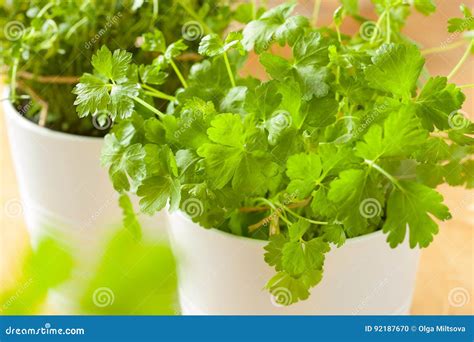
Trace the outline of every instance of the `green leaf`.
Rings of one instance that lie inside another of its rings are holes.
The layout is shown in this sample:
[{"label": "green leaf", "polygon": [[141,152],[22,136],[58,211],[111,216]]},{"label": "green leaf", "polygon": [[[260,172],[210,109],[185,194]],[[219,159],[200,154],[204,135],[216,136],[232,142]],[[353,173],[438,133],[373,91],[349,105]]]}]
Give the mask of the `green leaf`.
[{"label": "green leaf", "polygon": [[346,239],[346,235],[342,226],[340,225],[333,224],[331,225],[327,225],[323,227],[323,238],[327,241],[333,243],[338,247],[340,247],[345,243]]},{"label": "green leaf", "polygon": [[464,95],[460,89],[455,86],[457,85],[447,83],[447,77],[431,77],[424,86],[416,100],[416,108],[417,114],[422,120],[423,124],[427,129],[432,130],[434,126],[441,130],[450,128],[449,122],[450,118],[459,110],[461,109],[465,99]]},{"label": "green leaf", "polygon": [[370,87],[386,92],[390,93],[403,98],[410,98],[422,69],[424,64],[424,60],[419,50],[415,45],[397,44],[383,44],[377,51],[372,59],[373,64],[368,66],[365,71],[365,77]]},{"label": "green leaf", "polygon": [[261,53],[269,48],[273,41],[277,41],[281,46],[287,42],[291,45],[309,24],[308,19],[302,16],[289,16],[295,7],[295,3],[285,3],[269,10],[261,15],[259,19],[254,20],[247,24],[243,31],[243,38],[242,43],[245,49],[249,51],[255,49],[256,53]]},{"label": "green leaf", "polygon": [[290,182],[287,188],[288,192],[298,198],[306,198],[311,193],[318,183],[319,182],[322,170],[320,157],[314,154],[310,154],[300,153],[301,154],[292,155],[288,160],[286,174],[290,178]]},{"label": "green leaf", "polygon": [[461,5],[461,10],[464,16],[463,18],[453,18],[449,19],[448,24],[448,31],[452,33],[455,32],[461,32],[470,31],[474,30],[474,23],[473,16],[471,11],[465,4]]},{"label": "green leaf", "polygon": [[387,205],[387,218],[382,230],[388,234],[387,240],[392,248],[403,242],[405,237],[407,228],[409,229],[409,237],[410,247],[413,248],[417,246],[426,247],[432,242],[434,236],[438,231],[438,227],[429,214],[430,214],[441,220],[449,219],[451,216],[447,207],[442,203],[443,197],[434,190],[424,185],[418,183],[405,181],[399,181],[402,189],[394,188],[389,197]]},{"label": "green leaf", "polygon": [[356,146],[356,154],[362,158],[374,161],[381,157],[396,157],[407,156],[424,143],[428,136],[426,131],[420,129],[420,123],[417,117],[413,115],[413,106],[404,106],[398,111],[390,114],[388,118],[385,120],[383,128],[378,125],[373,125],[365,135],[363,142],[358,142]]},{"label": "green leaf", "polygon": [[166,49],[164,56],[167,61],[169,61],[177,57],[182,54],[182,52],[186,51],[188,48],[183,39],[181,39],[169,45]]},{"label": "green leaf", "polygon": [[163,34],[160,30],[156,29],[155,28],[153,32],[145,33],[143,36],[143,42],[141,46],[142,50],[147,51],[152,51],[164,53],[166,50],[166,42],[165,38]]},{"label": "green leaf", "polygon": [[136,239],[140,239],[142,234],[141,230],[141,226],[136,215],[131,202],[129,196],[125,194],[121,194],[119,198],[119,204],[122,210],[123,214],[124,227],[131,232],[132,236]]},{"label": "green leaf", "polygon": [[153,176],[155,177],[148,178],[143,181],[141,186],[137,189],[137,195],[141,198],[139,203],[141,211],[150,215],[154,214],[165,207],[170,198],[170,209],[176,209],[180,201],[180,185],[179,180],[173,179],[169,176]]},{"label": "green leaf", "polygon": [[416,9],[416,10],[425,15],[429,15],[435,12],[436,10],[436,6],[433,0],[414,0],[414,5]]}]

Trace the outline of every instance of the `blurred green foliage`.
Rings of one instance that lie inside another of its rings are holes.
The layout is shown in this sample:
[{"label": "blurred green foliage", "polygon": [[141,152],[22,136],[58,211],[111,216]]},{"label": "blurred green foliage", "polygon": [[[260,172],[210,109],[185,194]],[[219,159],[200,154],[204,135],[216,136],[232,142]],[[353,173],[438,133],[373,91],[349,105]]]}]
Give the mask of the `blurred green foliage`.
[{"label": "blurred green foliage", "polygon": [[[178,313],[177,298],[177,282],[174,257],[168,245],[164,242],[137,240],[127,229],[120,229],[107,243],[101,259],[90,269],[81,272],[88,275],[85,282],[75,283],[74,273],[78,264],[67,250],[52,238],[43,239],[36,249],[30,252],[24,261],[21,275],[9,289],[1,289],[0,296],[0,315],[17,315],[38,314],[42,312],[48,292],[67,281],[69,286],[74,289],[73,295],[66,301],[73,301],[73,307],[78,308],[76,312],[58,312],[70,314],[143,315],[147,314],[170,315]],[[69,307],[59,309],[70,310]],[[100,293],[105,289],[106,293]]]}]

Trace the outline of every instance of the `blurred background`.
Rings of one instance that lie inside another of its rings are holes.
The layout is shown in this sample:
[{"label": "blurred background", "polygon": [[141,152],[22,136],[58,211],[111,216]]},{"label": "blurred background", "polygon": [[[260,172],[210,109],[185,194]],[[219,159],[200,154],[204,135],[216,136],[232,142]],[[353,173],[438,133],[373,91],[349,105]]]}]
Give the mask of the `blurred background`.
[{"label": "blurred background", "polygon": [[[135,241],[122,227],[117,227],[109,241],[104,241],[103,254],[89,270],[83,274],[83,282],[75,291],[77,309],[84,313],[107,314],[141,313],[146,314],[172,314],[178,312],[176,301],[176,283],[173,257],[166,244],[151,244]],[[59,313],[52,304],[43,301],[49,289],[68,277],[74,270],[73,261],[62,248],[53,241],[46,241],[33,253],[29,244],[29,239],[22,216],[22,209],[7,139],[3,113],[0,108],[0,313],[22,313],[31,312],[49,314]],[[423,250],[417,279],[415,295],[411,310],[412,314],[425,315],[474,314],[473,281],[473,257],[474,199],[472,191],[442,186],[440,190],[453,215],[453,219],[440,224],[440,232],[428,249]],[[447,20],[452,17],[460,16],[459,6],[464,3],[470,7],[474,6],[474,1],[448,0],[437,0],[437,13],[427,17],[416,12],[410,17],[404,33],[427,49],[439,47],[460,39],[447,32]],[[465,52],[463,46],[453,50],[426,55],[426,66],[432,75],[447,75]],[[474,62],[472,56],[451,81],[461,85],[474,83]],[[333,12],[338,5],[337,0],[323,0],[318,23],[327,24],[331,22]],[[474,121],[474,90],[470,88],[464,91],[467,97],[463,111]],[[298,13],[310,16],[313,10],[313,1],[299,1]],[[361,1],[363,15],[373,17],[372,7],[369,1]],[[346,20],[342,32],[353,32],[358,29],[357,24]],[[49,260],[52,265],[47,269],[41,269],[42,260]],[[32,278],[47,279],[41,286],[35,285],[42,282],[31,282]],[[255,61],[251,59],[248,68],[253,69]],[[115,291],[111,294],[107,289],[112,286]],[[283,1],[270,1],[271,6]],[[0,94],[4,92],[0,85]]]}]

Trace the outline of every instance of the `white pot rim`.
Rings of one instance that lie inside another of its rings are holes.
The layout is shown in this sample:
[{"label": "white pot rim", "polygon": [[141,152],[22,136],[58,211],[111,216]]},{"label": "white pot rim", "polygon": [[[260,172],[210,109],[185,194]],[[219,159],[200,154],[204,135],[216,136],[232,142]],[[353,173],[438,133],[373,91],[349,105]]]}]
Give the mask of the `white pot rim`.
[{"label": "white pot rim", "polygon": [[4,93],[3,91],[4,98],[2,101],[5,115],[10,117],[16,121],[26,130],[34,134],[35,134],[58,140],[65,140],[81,142],[96,142],[101,141],[104,139],[101,137],[83,136],[74,134],[67,133],[50,129],[46,127],[42,127],[35,123],[29,120],[19,113],[12,103],[9,97],[10,90],[6,85]]},{"label": "white pot rim", "polygon": [[[236,241],[251,243],[262,246],[263,247],[269,241],[263,240],[255,239],[243,236],[240,236],[214,228],[205,228],[201,226],[197,223],[193,222],[189,216],[180,210],[176,210],[172,214],[177,215],[182,219],[192,223],[191,225],[196,231],[200,231],[205,230],[214,232],[224,238],[232,239]],[[344,244],[345,245],[353,245],[365,242],[368,240],[379,239],[383,235],[383,231],[381,229],[370,233],[352,238],[348,238]]]}]

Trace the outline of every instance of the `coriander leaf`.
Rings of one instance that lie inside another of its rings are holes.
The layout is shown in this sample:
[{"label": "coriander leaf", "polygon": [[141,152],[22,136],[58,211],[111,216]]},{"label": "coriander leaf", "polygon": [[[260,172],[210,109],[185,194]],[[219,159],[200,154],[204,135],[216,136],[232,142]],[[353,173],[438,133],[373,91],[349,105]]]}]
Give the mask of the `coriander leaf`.
[{"label": "coriander leaf", "polygon": [[351,15],[358,15],[359,13],[359,0],[341,0],[341,2],[345,11]]},{"label": "coriander leaf", "polygon": [[245,107],[248,113],[255,113],[258,118],[265,119],[271,117],[280,104],[282,100],[282,95],[278,91],[277,81],[270,81],[261,84],[252,91],[248,91],[246,96]]},{"label": "coriander leaf", "polygon": [[193,98],[192,100],[188,100],[183,107],[180,118],[178,122],[178,128],[174,133],[174,137],[179,143],[181,145],[188,148],[197,148],[202,145],[209,142],[209,139],[207,135],[207,130],[210,126],[211,121],[217,113],[212,102],[206,102],[198,98]]},{"label": "coriander leaf", "polygon": [[474,30],[474,19],[471,11],[465,4],[461,5],[461,11],[463,12],[464,18],[453,18],[449,19],[448,24],[448,31],[452,33],[455,32],[459,32],[470,31]]},{"label": "coriander leaf", "polygon": [[410,247],[413,248],[417,246],[426,247],[432,242],[434,236],[438,231],[438,226],[429,215],[430,214],[441,220],[449,219],[451,216],[447,207],[442,203],[443,197],[434,190],[424,185],[418,183],[406,181],[400,181],[400,185],[401,189],[397,188],[393,189],[388,199],[387,206],[387,218],[382,230],[388,234],[387,240],[392,248],[403,242],[408,227],[409,235]]},{"label": "coriander leaf", "polygon": [[[330,189],[328,193],[328,198],[337,205],[338,210],[337,214],[337,218],[344,223],[345,230],[347,231],[349,237],[360,235],[367,230],[369,226],[369,220],[375,220],[380,219],[384,202],[382,194],[376,182],[370,177],[366,171],[355,169],[349,169],[341,172],[338,179],[332,181],[330,185]],[[365,203],[373,204],[374,212],[370,212],[369,215],[365,215],[364,206]]]},{"label": "coriander leaf", "polygon": [[181,52],[183,52],[188,49],[188,46],[185,44],[183,39],[181,39],[169,45],[166,49],[164,56],[167,61],[169,61],[177,57],[183,53]]},{"label": "coriander leaf", "polygon": [[288,228],[290,239],[291,242],[299,241],[310,227],[310,223],[306,220],[302,219],[300,219],[295,223],[291,224]]},{"label": "coriander leaf", "polygon": [[104,142],[101,159],[103,165],[109,167],[109,175],[116,190],[120,192],[124,190],[126,191],[130,190],[130,184],[128,178],[130,177],[134,183],[139,182],[145,177],[146,171],[145,166],[142,161],[145,155],[145,152],[141,144],[134,144],[124,148],[119,142],[114,134],[110,134],[105,137]]},{"label": "coriander leaf", "polygon": [[155,28],[153,32],[145,33],[143,36],[143,42],[141,46],[142,50],[147,51],[152,51],[164,53],[166,50],[166,42],[165,38],[163,34],[160,30],[156,29]]},{"label": "coriander leaf", "polygon": [[427,129],[432,130],[434,125],[441,130],[450,128],[449,122],[450,116],[462,107],[465,97],[461,90],[453,84],[447,84],[447,77],[431,77],[424,86],[416,100],[416,108],[417,114],[422,120],[423,124]]},{"label": "coriander leaf", "polygon": [[418,118],[412,114],[413,110],[413,106],[404,106],[399,111],[391,113],[384,123],[383,129],[380,125],[373,125],[365,135],[363,142],[358,142],[356,146],[356,154],[362,158],[369,160],[376,160],[381,157],[385,157],[406,156],[411,154],[419,145],[424,143],[427,138],[427,132],[419,128],[420,124]]},{"label": "coriander leaf", "polygon": [[281,46],[288,42],[290,46],[295,42],[297,38],[309,24],[308,19],[302,16],[289,16],[297,4],[291,3],[286,3],[269,10],[261,15],[259,19],[249,22],[245,27],[243,31],[243,38],[242,43],[245,49],[249,51],[254,49],[258,54],[268,49],[275,39]]},{"label": "coriander leaf", "polygon": [[282,256],[282,250],[287,240],[283,234],[278,234],[270,237],[268,244],[264,248],[266,251],[264,258],[267,264],[271,266],[275,266],[275,269],[278,271],[282,270],[281,260]]},{"label": "coriander leaf", "polygon": [[283,271],[281,271],[271,278],[265,286],[274,297],[277,304],[282,305],[289,305],[308,298],[310,294],[308,290],[310,286],[308,283],[311,283],[313,287],[322,279],[322,271],[314,271],[305,277],[296,278]]},{"label": "coriander leaf", "polygon": [[424,64],[424,59],[416,46],[411,44],[396,44],[392,43],[383,45],[377,50],[372,58],[373,64],[368,66],[365,70],[365,77],[370,87],[399,96],[406,99],[410,98],[422,69]]},{"label": "coriander leaf", "polygon": [[137,195],[141,198],[139,203],[141,211],[150,215],[152,215],[165,207],[170,198],[170,210],[176,209],[180,201],[180,185],[179,180],[171,178],[170,176],[153,176],[153,177],[145,179],[137,190]]},{"label": "coriander leaf", "polygon": [[346,235],[342,226],[340,225],[333,224],[329,225],[323,226],[323,238],[327,241],[333,243],[338,247],[340,247],[345,243],[346,239]]},{"label": "coriander leaf", "polygon": [[126,229],[130,231],[132,235],[135,239],[140,239],[142,234],[141,227],[132,205],[131,201],[128,195],[122,193],[119,198],[119,204],[122,210],[123,214],[124,225]]},{"label": "coriander leaf", "polygon": [[99,112],[105,112],[114,120],[117,115],[121,118],[126,118],[131,116],[134,108],[134,103],[132,98],[138,95],[138,85],[127,78],[127,74],[129,70],[131,58],[131,54],[122,50],[115,50],[113,55],[105,45],[93,56],[92,63],[94,67],[95,74],[93,75],[86,73],[80,78],[80,82],[73,88],[73,93],[77,95],[74,105],[77,105],[76,110],[81,118],[89,115],[93,115]]},{"label": "coriander leaf", "polygon": [[416,9],[416,10],[425,15],[429,15],[435,12],[436,10],[436,6],[433,0],[414,0],[414,5]]},{"label": "coriander leaf", "polygon": [[306,198],[314,189],[320,179],[322,170],[320,157],[315,154],[311,154],[299,153],[301,154],[292,155],[288,160],[286,174],[291,179],[286,190],[297,198]]},{"label": "coriander leaf", "polygon": [[169,75],[165,72],[161,71],[160,66],[158,65],[140,65],[139,70],[139,74],[141,79],[143,83],[148,84],[160,85],[163,84],[166,80],[168,76]]}]

